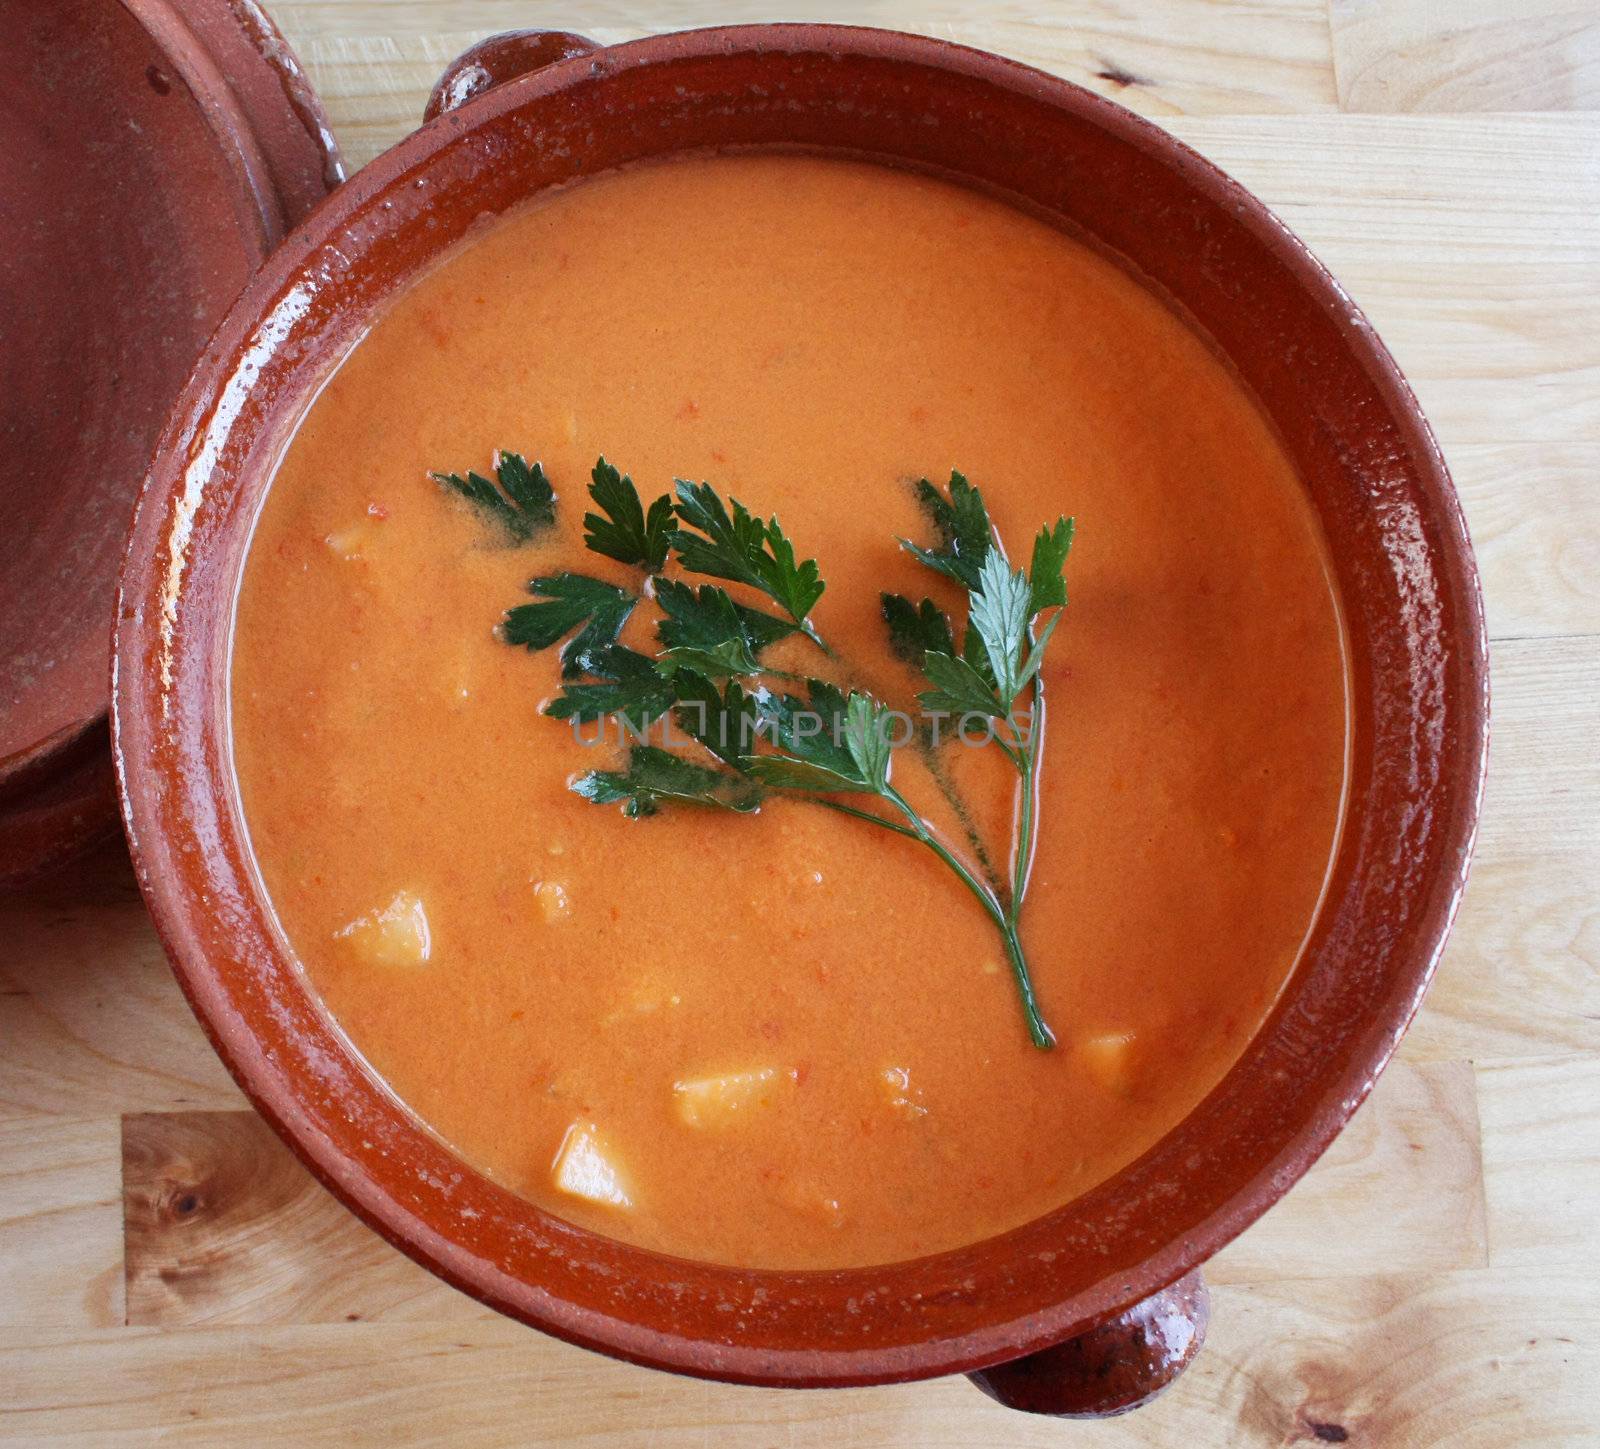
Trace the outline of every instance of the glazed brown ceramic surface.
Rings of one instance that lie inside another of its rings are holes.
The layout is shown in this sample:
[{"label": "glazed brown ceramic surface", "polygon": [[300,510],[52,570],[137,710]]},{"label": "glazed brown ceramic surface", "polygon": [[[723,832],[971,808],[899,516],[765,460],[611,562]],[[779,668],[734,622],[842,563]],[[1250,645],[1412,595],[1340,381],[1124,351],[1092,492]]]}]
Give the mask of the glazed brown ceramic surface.
[{"label": "glazed brown ceramic surface", "polygon": [[1144,1406],[1167,1389],[1196,1357],[1204,1343],[1210,1313],[1209,1294],[1197,1270],[1074,1338],[1029,1356],[973,1372],[970,1377],[987,1394],[1013,1409],[1057,1417],[1088,1418],[1110,1417]]},{"label": "glazed brown ceramic surface", "polygon": [[[0,554],[0,882],[42,867],[111,827],[115,815],[106,742],[111,601],[134,498],[158,431],[211,329],[271,248],[337,178],[337,153],[291,55],[254,5],[232,0],[17,0],[0,7],[0,56],[6,57],[7,91],[0,137],[0,437],[8,463],[0,491],[7,546]],[[85,749],[97,751],[100,769],[82,769]]]},{"label": "glazed brown ceramic surface", "polygon": [[530,30],[499,33],[475,44],[451,63],[434,87],[424,111],[424,119],[430,121],[446,111],[453,110],[502,83],[561,61],[592,53],[599,48],[595,42],[583,36],[561,31]]},{"label": "glazed brown ceramic surface", "polygon": [[[1188,1273],[1267,1208],[1304,1172],[1365,1095],[1418,1005],[1460,895],[1474,828],[1485,752],[1487,661],[1476,577],[1458,508],[1439,454],[1408,390],[1360,313],[1293,237],[1244,192],[1180,144],[1111,104],[1033,70],[939,42],[870,31],[803,26],[746,28],[660,37],[571,59],[497,87],[436,120],[352,180],[270,260],[219,330],[160,443],[125,564],[117,642],[116,747],[127,823],[143,887],[186,991],[242,1086],[324,1181],[391,1241],[484,1301],[557,1335],[657,1366],[738,1380],[797,1385],[875,1382],[978,1369],[1054,1345],[1108,1320]],[[1234,1071],[1175,1133],[1088,1196],[999,1239],[909,1264],[822,1274],[739,1271],[661,1257],[565,1225],[472,1172],[419,1126],[360,1065],[308,991],[269,916],[239,819],[224,701],[232,603],[251,527],[286,431],[331,365],[393,292],[478,224],[545,187],[633,159],[704,146],[794,147],[878,158],[991,188],[1098,241],[1171,295],[1233,360],[1279,428],[1329,536],[1347,614],[1352,690],[1350,805],[1323,909],[1284,1000]]]}]

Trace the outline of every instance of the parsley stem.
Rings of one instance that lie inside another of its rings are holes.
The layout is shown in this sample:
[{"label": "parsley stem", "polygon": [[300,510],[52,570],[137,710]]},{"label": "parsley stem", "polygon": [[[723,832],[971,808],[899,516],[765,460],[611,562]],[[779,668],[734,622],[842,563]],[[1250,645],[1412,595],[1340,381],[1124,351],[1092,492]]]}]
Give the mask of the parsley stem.
[{"label": "parsley stem", "polygon": [[[1026,746],[1018,746],[1021,794],[1011,894],[1010,917],[1014,927],[1018,923],[1032,868],[1035,846],[1039,779],[1042,763],[1047,708],[1043,675],[1041,671],[1036,673],[1032,682],[1033,706]],[[1037,647],[1031,624],[1028,629],[1029,647]],[[1010,727],[1016,733],[1014,722]]]},{"label": "parsley stem", "polygon": [[808,617],[799,622],[800,631],[825,655],[829,658],[837,661],[839,656],[829,644],[820,636]]},{"label": "parsley stem", "polygon": [[996,733],[994,741],[1021,775],[1026,774],[1026,755],[1019,747],[1002,739]]},{"label": "parsley stem", "polygon": [[814,803],[844,814],[879,825],[893,832],[914,840],[923,839],[918,833],[898,823],[871,812],[847,805],[841,802],[820,796],[813,796]]},{"label": "parsley stem", "polygon": [[1012,923],[1017,924],[1028,881],[1035,809],[1034,800],[1034,767],[1031,758],[1026,760],[1021,772],[1021,796],[1018,831],[1014,848],[1013,875],[1009,916]]},{"label": "parsley stem", "polygon": [[1042,689],[1036,688],[1034,700],[1034,716],[1030,726],[1028,743],[1021,751],[1019,766],[1021,789],[1018,829],[1015,844],[1010,916],[1014,924],[1018,921],[1031,872],[1035,845],[1038,790],[1045,708]]},{"label": "parsley stem", "polygon": [[[933,782],[957,818],[986,878],[997,892],[1003,888],[982,838],[973,822],[967,803],[939,762],[936,747],[918,734],[917,744]],[[849,686],[871,693],[869,686],[859,683],[859,672],[822,638],[808,617],[799,622],[799,631],[829,659],[839,666]],[[795,676],[781,675],[787,679]]]},{"label": "parsley stem", "polygon": [[1021,1001],[1025,1018],[1032,1043],[1041,1050],[1051,1050],[1056,1044],[1055,1035],[1043,1018],[1036,998],[1030,973],[1015,924],[1002,925],[1001,930]]},{"label": "parsley stem", "polygon": [[[983,907],[1000,932],[1017,986],[1029,1035],[1034,1045],[1043,1051],[1053,1048],[1056,1038],[1041,1016],[1015,918],[1006,911],[995,894],[976,877],[929,829],[921,817],[891,784],[885,787],[884,794],[906,817],[912,828],[909,832],[936,854],[963,882]],[[892,823],[854,811],[865,817],[893,827]]]}]

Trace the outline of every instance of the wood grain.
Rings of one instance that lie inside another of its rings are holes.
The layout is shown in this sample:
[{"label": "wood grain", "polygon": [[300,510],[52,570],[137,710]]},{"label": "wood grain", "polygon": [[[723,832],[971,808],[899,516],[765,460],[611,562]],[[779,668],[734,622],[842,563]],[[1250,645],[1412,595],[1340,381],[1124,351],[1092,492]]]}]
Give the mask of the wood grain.
[{"label": "wood grain", "polygon": [[1453,446],[1448,458],[1465,511],[1482,576],[1491,637],[1498,640],[1600,633],[1600,443],[1527,442]]},{"label": "wood grain", "polygon": [[238,1106],[243,1100],[188,1011],[144,912],[123,848],[112,845],[39,889],[0,897],[0,1116],[34,1112],[114,1116],[125,1110]]},{"label": "wood grain", "polygon": [[1208,1265],[1207,1278],[1213,1284],[1257,1284],[1318,1278],[1370,1276],[1373,1272],[1418,1274],[1484,1266],[1489,1261],[1477,1085],[1472,1067],[1464,1062],[1421,1064],[1398,1062],[1380,1080],[1371,1097],[1317,1165],[1282,1202]]},{"label": "wood grain", "polygon": [[448,1321],[491,1314],[391,1248],[331,1198],[254,1112],[136,1114],[122,1119],[121,1172],[125,1231],[127,1323],[168,1328],[214,1324],[315,1323],[382,1319]]},{"label": "wood grain", "polygon": [[1454,939],[1418,1022],[1370,1102],[1304,1183],[1211,1265],[1217,1311],[1199,1365],[1158,1404],[1125,1421],[1069,1427],[1010,1417],[960,1382],[842,1393],[778,1394],[652,1375],[505,1324],[423,1273],[336,1207],[245,1105],[176,991],[122,855],[107,849],[48,885],[0,901],[0,1441],[24,1444],[394,1444],[955,1449],[959,1446],[1442,1446],[1493,1449],[1600,1443],[1600,1226],[1600,385],[1600,17],[1590,0],[1076,0],[1068,6],[808,2],[786,11],[750,0],[598,0],[580,11],[545,0],[287,0],[272,7],[322,88],[350,158],[361,162],[409,131],[441,65],[482,33],[525,24],[580,29],[606,41],[684,25],[778,17],[862,21],[941,34],[1045,66],[1148,114],[1250,185],[1313,246],[1367,311],[1419,390],[1457,478],[1481,559],[1494,652],[1495,738],[1478,861]]},{"label": "wood grain", "polygon": [[1471,888],[1426,1006],[1405,1045],[1412,1057],[1487,1058],[1600,1051],[1600,816],[1600,752],[1594,747],[1600,720],[1600,636],[1506,640],[1492,645],[1493,729],[1489,775]]},{"label": "wood grain", "polygon": [[161,1331],[0,1333],[0,1378],[9,1392],[0,1431],[34,1444],[66,1424],[82,1442],[207,1444],[563,1446],[581,1443],[587,1449],[772,1449],[878,1449],[891,1444],[927,1449],[1042,1449],[1063,1444],[1167,1449],[1339,1444],[1487,1449],[1593,1445],[1593,1383],[1600,1380],[1600,1295],[1592,1276],[1560,1271],[1488,1269],[1422,1276],[1381,1276],[1217,1289],[1211,1337],[1195,1367],[1169,1394],[1132,1418],[1074,1426],[1010,1415],[958,1380],[879,1389],[804,1393],[733,1388],[640,1371],[492,1320],[457,1325],[378,1323]]},{"label": "wood grain", "polygon": [[1549,115],[1497,117],[1487,135],[1482,120],[1451,116],[1313,116],[1180,118],[1169,128],[1261,195],[1331,269],[1370,318],[1414,385],[1449,456],[1458,444],[1600,441],[1600,225],[1600,125],[1593,116]]},{"label": "wood grain", "polygon": [[1600,37],[1593,6],[1582,0],[1522,0],[1514,6],[1492,0],[1331,0],[1332,50],[1340,105],[1347,111],[1420,111],[1481,112],[1595,108],[1600,105]]},{"label": "wood grain", "polygon": [[105,1327],[123,1322],[123,1241],[118,1164],[108,1153],[117,1136],[115,1121],[44,1117],[0,1123],[0,1325],[22,1327]]},{"label": "wood grain", "polygon": [[1480,844],[1486,859],[1587,855],[1598,834],[1593,804],[1600,796],[1600,750],[1593,730],[1600,719],[1600,638],[1572,638],[1499,641],[1492,658],[1496,732]]},{"label": "wood grain", "polygon": [[1478,1076],[1485,1145],[1484,1184],[1493,1261],[1506,1267],[1561,1268],[1593,1277],[1595,1262],[1595,1211],[1600,1202],[1600,1061],[1591,1055],[1534,1061],[1505,1062],[1484,1066]]},{"label": "wood grain", "polygon": [[1590,840],[1568,853],[1510,858],[1480,853],[1454,932],[1422,1011],[1401,1049],[1407,1060],[1475,1058],[1509,1060],[1550,1055],[1600,1052],[1600,905],[1593,882],[1600,877],[1600,850]]},{"label": "wood grain", "polygon": [[913,30],[1024,60],[1055,72],[1147,115],[1333,111],[1338,97],[1324,0],[1260,0],[1246,9],[1196,0],[1167,0],[1159,17],[1125,0],[1078,0],[1066,7],[997,2],[976,6],[937,0],[911,11],[891,0],[849,4],[816,0],[785,6],[757,0],[653,0],[647,8],[622,0],[595,0],[582,6],[509,0],[328,0],[324,2],[275,5],[274,13],[325,95],[338,102],[333,118],[354,159],[363,162],[410,129],[443,63],[485,33],[519,26],[576,30],[607,44],[662,30],[780,20],[875,25]]}]

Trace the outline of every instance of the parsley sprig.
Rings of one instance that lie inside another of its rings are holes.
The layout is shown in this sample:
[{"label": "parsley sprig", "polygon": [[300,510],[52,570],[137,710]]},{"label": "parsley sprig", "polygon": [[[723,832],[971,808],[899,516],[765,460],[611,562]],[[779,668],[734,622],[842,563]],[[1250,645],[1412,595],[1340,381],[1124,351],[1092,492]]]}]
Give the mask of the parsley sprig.
[{"label": "parsley sprig", "polygon": [[[1074,520],[1063,517],[1039,530],[1027,572],[1011,568],[980,491],[954,470],[945,497],[923,479],[917,493],[939,536],[939,546],[929,551],[902,539],[902,546],[927,566],[966,585],[970,601],[961,653],[954,651],[952,630],[930,598],[914,608],[905,597],[884,593],[881,607],[901,657],[920,651],[920,668],[932,687],[918,695],[925,709],[966,718],[975,714],[995,720],[992,737],[1020,775],[1020,798],[1012,849],[1011,880],[1000,923],[1027,1009],[1031,993],[1017,935],[1036,845],[1039,777],[1045,733],[1045,690],[1040,672],[1046,648],[1068,600],[1064,572],[1074,536]],[[1015,707],[1024,691],[1032,693],[1030,718],[1024,730]]]},{"label": "parsley sprig", "polygon": [[538,462],[530,466],[520,454],[503,452],[496,455],[495,466],[496,480],[492,482],[476,472],[468,471],[465,475],[433,473],[434,480],[459,494],[495,523],[509,542],[517,544],[526,542],[552,525],[555,518],[555,494],[541,466]]},{"label": "parsley sprig", "polygon": [[816,560],[797,561],[794,548],[774,516],[765,521],[751,514],[738,500],[731,500],[731,514],[711,484],[677,481],[675,510],[681,522],[672,542],[680,563],[686,571],[743,583],[762,592],[779,605],[801,630],[815,637],[807,616],[825,591]]},{"label": "parsley sprig", "polygon": [[[892,653],[923,678],[919,700],[932,721],[949,720],[952,736],[976,717],[1021,777],[1007,877],[1000,879],[976,830],[966,821],[977,868],[950,846],[892,782],[896,726],[908,722],[869,691],[774,668],[762,656],[779,641],[800,634],[837,670],[839,662],[810,619],[825,588],[816,559],[801,559],[775,517],[763,518],[706,483],[683,482],[645,507],[632,480],[601,457],[591,475],[584,544],[590,551],[643,571],[640,592],[573,571],[533,578],[527,587],[537,601],[508,609],[499,631],[505,642],[539,652],[561,643],[562,689],[543,712],[578,724],[612,717],[633,740],[621,769],[587,771],[571,784],[579,795],[637,818],[683,804],[749,814],[769,796],[803,799],[916,842],[937,856],[992,918],[1011,964],[1031,1040],[1042,1049],[1055,1043],[1037,1002],[1019,930],[1037,836],[1038,779],[1044,739],[1043,657],[1067,599],[1063,572],[1073,538],[1072,520],[1062,518],[1038,532],[1028,570],[1012,568],[979,489],[957,472],[943,491],[924,479],[916,493],[936,536],[931,547],[901,540],[903,547],[964,597],[961,639],[938,601],[884,593],[880,601]],[[554,521],[554,495],[540,466],[508,453],[497,457],[498,488],[476,474],[433,476],[475,504],[514,542],[526,541]],[[624,627],[646,597],[657,607],[653,655],[621,644]],[[699,760],[643,739],[651,724],[670,716]],[[742,603],[719,584],[691,584],[664,574],[672,564],[684,574],[717,579],[753,590],[765,606]],[[939,786],[951,795],[924,722],[907,733],[924,748]],[[1032,701],[1026,726],[1017,707],[1025,697]]]}]

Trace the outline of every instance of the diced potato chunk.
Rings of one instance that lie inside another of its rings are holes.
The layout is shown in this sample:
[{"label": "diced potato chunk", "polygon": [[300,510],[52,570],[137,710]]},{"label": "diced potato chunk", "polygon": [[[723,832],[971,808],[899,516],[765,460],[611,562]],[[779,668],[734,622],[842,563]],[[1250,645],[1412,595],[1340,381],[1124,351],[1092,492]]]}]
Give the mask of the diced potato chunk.
[{"label": "diced potato chunk", "polygon": [[568,1128],[552,1165],[552,1176],[556,1187],[564,1193],[596,1203],[624,1209],[633,1207],[633,1199],[620,1168],[597,1128],[592,1122],[576,1122]]},{"label": "diced potato chunk", "polygon": [[840,1228],[846,1223],[846,1215],[838,1199],[818,1194],[809,1208],[810,1213],[831,1228]]},{"label": "diced potato chunk", "polygon": [[748,1112],[771,1106],[781,1083],[780,1073],[774,1066],[740,1072],[680,1080],[673,1087],[675,1106],[680,1120],[692,1128],[728,1127]]},{"label": "diced potato chunk", "polygon": [[463,639],[455,648],[447,665],[440,670],[438,677],[445,705],[458,714],[470,708],[481,687],[480,678],[483,672],[483,658],[476,639]]},{"label": "diced potato chunk", "polygon": [[414,967],[426,964],[431,956],[431,934],[428,919],[422,900],[412,892],[401,891],[383,908],[356,919],[335,933],[336,938],[348,940],[367,963],[383,967]]},{"label": "diced potato chunk", "polygon": [[1101,1086],[1120,1096],[1130,1096],[1134,1082],[1134,1032],[1103,1033],[1085,1039],[1080,1045],[1080,1054],[1091,1075]]},{"label": "diced potato chunk", "polygon": [[662,982],[653,978],[645,978],[634,982],[626,995],[602,1020],[603,1025],[608,1026],[682,1005],[681,995]]},{"label": "diced potato chunk", "polygon": [[377,522],[369,517],[360,519],[327,535],[325,539],[326,546],[340,558],[349,561],[361,560],[367,557],[370,547],[376,538]]},{"label": "diced potato chunk", "polygon": [[533,891],[536,903],[543,920],[548,924],[556,924],[570,916],[571,906],[568,895],[563,885],[557,881],[541,880],[533,883]]},{"label": "diced potato chunk", "polygon": [[788,1174],[776,1169],[763,1175],[766,1182],[768,1196],[776,1203],[796,1214],[835,1229],[842,1227],[848,1219],[840,1201],[811,1181],[791,1178]]},{"label": "diced potato chunk", "polygon": [[923,1103],[921,1089],[913,1086],[908,1067],[892,1066],[883,1069],[879,1075],[879,1084],[886,1102],[891,1111],[908,1120],[918,1119],[927,1115],[928,1109]]},{"label": "diced potato chunk", "polygon": [[846,1223],[846,1215],[839,1200],[817,1191],[811,1191],[796,1185],[786,1198],[786,1205],[800,1215],[817,1221],[830,1228],[838,1229]]}]

